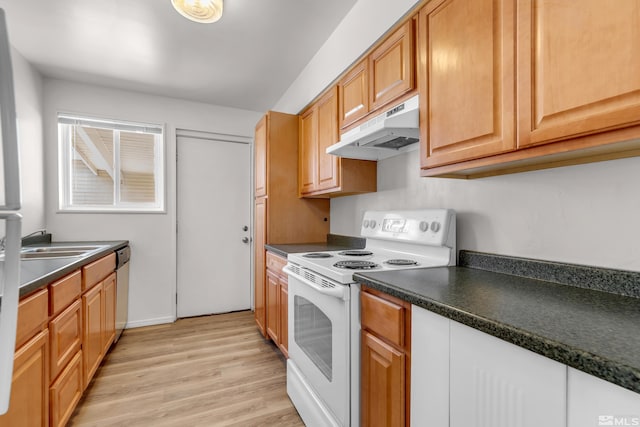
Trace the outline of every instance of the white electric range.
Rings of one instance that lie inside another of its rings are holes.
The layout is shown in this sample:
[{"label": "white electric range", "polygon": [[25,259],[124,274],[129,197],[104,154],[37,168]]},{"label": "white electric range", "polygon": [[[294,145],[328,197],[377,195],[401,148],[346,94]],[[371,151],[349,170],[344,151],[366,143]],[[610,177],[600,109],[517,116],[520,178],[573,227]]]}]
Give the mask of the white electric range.
[{"label": "white electric range", "polygon": [[284,271],[288,274],[289,356],[287,363],[287,391],[304,422],[311,426],[359,426],[360,354],[360,326],[359,285],[353,281],[353,273],[456,265],[456,217],[454,211],[447,209],[427,209],[407,211],[366,211],[361,224],[361,236],[367,238],[365,249],[290,254]]}]

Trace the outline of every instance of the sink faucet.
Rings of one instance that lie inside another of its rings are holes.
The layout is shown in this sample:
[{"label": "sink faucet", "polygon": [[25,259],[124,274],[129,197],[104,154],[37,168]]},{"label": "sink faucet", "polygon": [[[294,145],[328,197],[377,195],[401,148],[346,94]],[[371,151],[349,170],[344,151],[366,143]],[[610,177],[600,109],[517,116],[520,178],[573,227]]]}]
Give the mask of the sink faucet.
[{"label": "sink faucet", "polygon": [[[22,239],[38,235],[40,235],[44,236],[46,233],[46,229],[41,229],[22,237]],[[3,236],[0,240],[0,252],[4,252],[6,245],[6,236]]]}]

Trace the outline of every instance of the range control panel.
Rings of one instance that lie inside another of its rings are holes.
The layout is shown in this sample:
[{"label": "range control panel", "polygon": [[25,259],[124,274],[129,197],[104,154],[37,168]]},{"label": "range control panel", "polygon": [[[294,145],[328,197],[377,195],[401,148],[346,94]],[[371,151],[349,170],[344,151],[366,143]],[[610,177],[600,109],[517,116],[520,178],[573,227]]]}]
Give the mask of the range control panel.
[{"label": "range control panel", "polygon": [[451,246],[450,243],[455,244],[455,242],[449,242],[452,235],[455,240],[455,212],[450,209],[427,209],[423,210],[387,211],[366,211],[363,218],[361,229],[361,236],[367,238],[410,242],[416,244],[420,244],[436,246]]}]

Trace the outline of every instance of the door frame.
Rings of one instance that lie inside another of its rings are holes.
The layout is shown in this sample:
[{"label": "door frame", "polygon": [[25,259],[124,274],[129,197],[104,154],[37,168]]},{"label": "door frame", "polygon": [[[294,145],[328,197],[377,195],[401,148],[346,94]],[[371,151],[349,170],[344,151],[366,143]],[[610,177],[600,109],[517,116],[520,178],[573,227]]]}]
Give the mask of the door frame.
[{"label": "door frame", "polygon": [[[190,138],[229,143],[249,144],[250,150],[250,190],[248,195],[250,210],[249,227],[250,243],[250,254],[254,254],[254,232],[253,228],[254,222],[254,196],[253,198],[255,184],[254,175],[254,140],[253,136],[249,136],[219,133],[182,128],[176,128],[175,131],[175,172],[176,181],[175,186],[175,221],[174,225],[175,229],[175,264],[174,297],[173,307],[174,315],[174,319],[177,319],[178,307],[177,308],[178,288],[178,228],[179,218],[178,209],[180,196],[178,191],[179,169],[179,153],[180,151],[179,138]],[[254,310],[254,279],[254,257],[250,255],[250,310]]]}]

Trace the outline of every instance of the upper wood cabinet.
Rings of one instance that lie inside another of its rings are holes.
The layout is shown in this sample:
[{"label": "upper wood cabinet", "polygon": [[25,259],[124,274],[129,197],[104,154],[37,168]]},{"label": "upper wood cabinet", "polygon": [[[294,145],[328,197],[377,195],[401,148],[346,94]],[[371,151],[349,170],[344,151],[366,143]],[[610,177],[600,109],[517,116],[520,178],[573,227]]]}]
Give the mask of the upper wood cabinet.
[{"label": "upper wood cabinet", "polygon": [[391,34],[379,45],[342,77],[338,83],[339,113],[339,128],[344,129],[373,111],[381,108],[405,93],[415,89],[415,50],[414,19],[409,19],[406,23]]},{"label": "upper wood cabinet", "polygon": [[377,166],[375,162],[342,158],[326,153],[326,149],[339,140],[338,123],[338,87],[333,87],[300,115],[299,170],[299,192],[301,197],[331,197],[376,191],[377,179]]},{"label": "upper wood cabinet", "polygon": [[420,61],[418,84],[420,96],[420,121],[423,167],[431,167],[496,154],[515,149],[515,128],[514,55],[515,51],[514,14],[514,0],[449,0],[429,3],[420,13],[418,26]]},{"label": "upper wood cabinet", "polygon": [[254,156],[255,166],[254,170],[255,178],[255,197],[265,196],[267,193],[267,144],[266,146],[267,138],[267,116],[265,115],[258,123],[255,129],[254,148],[255,158]]},{"label": "upper wood cabinet", "polygon": [[368,60],[366,58],[362,60],[353,68],[339,81],[338,86],[340,104],[339,105],[339,122],[340,128],[344,128],[359,119],[365,116],[369,111],[369,97]]},{"label": "upper wood cabinet", "polygon": [[418,84],[421,106],[421,176],[479,177],[635,156],[640,152],[640,38],[637,30],[640,26],[640,0],[621,0],[612,8],[604,8],[601,1],[539,0],[438,0],[427,3],[420,12],[418,27]]},{"label": "upper wood cabinet", "polygon": [[409,19],[406,23],[392,34],[379,46],[369,54],[370,90],[370,102],[372,111],[379,108],[414,88],[415,60],[414,19]]},{"label": "upper wood cabinet", "polygon": [[625,126],[640,122],[640,1],[636,0],[618,0],[613,7],[606,7],[600,0],[584,0],[579,2],[548,0],[520,0],[518,4],[518,47],[519,51],[518,78],[519,102],[519,146],[524,147],[551,142]]}]

